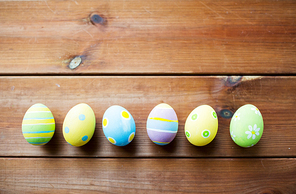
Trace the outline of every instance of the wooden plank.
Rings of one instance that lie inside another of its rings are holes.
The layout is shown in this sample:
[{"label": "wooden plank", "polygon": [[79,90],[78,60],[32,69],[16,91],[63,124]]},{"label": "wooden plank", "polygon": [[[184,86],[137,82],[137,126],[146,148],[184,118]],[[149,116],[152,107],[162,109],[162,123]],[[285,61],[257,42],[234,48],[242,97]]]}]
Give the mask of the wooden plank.
[{"label": "wooden plank", "polygon": [[[153,0],[148,2],[135,0],[117,1],[106,0],[102,1],[67,1],[0,1],[0,74],[114,74],[147,73],[156,74],[175,73],[198,74],[273,74],[296,73],[295,63],[296,59],[296,28],[295,24],[296,10],[296,2],[292,0],[280,1],[263,0],[258,2],[254,0],[245,1],[229,0],[222,1],[208,0],[203,1]],[[81,56],[83,63],[76,70],[70,70],[67,66],[74,56]],[[95,14],[99,15],[106,21],[101,24],[93,24],[89,18]]]},{"label": "wooden plank", "polygon": [[8,158],[0,158],[0,192],[7,193],[106,193],[206,193],[294,193],[296,189],[296,159],[64,159]]},{"label": "wooden plank", "polygon": [[[295,157],[296,144],[295,140],[296,130],[296,103],[295,99],[296,93],[296,82],[294,77],[215,77],[161,76],[155,77],[151,76],[111,77],[106,76],[48,77],[0,77],[0,139],[1,156],[31,156],[54,157],[191,157]],[[238,147],[230,138],[229,131],[230,115],[222,114],[224,109],[231,114],[241,106],[248,103],[256,105],[262,113],[265,124],[264,133],[259,143],[253,148],[245,149]],[[82,102],[88,103],[94,109],[97,124],[94,136],[88,144],[80,148],[72,147],[65,142],[62,133],[62,123],[67,112],[75,105]],[[22,135],[21,128],[22,119],[29,106],[39,102],[43,103],[51,109],[56,121],[56,131],[52,140],[46,146],[38,147],[28,144]],[[184,124],[187,117],[194,108],[203,104],[208,104],[215,108],[219,116],[219,128],[218,133],[214,141],[205,147],[195,147],[188,142],[184,134]],[[117,147],[109,143],[102,132],[102,115],[108,107],[116,104],[123,106],[133,115],[137,127],[136,136],[132,143],[125,147]],[[179,119],[179,131],[175,139],[170,145],[162,147],[151,142],[146,132],[146,120],[153,107],[162,102],[170,104],[175,110]]]}]

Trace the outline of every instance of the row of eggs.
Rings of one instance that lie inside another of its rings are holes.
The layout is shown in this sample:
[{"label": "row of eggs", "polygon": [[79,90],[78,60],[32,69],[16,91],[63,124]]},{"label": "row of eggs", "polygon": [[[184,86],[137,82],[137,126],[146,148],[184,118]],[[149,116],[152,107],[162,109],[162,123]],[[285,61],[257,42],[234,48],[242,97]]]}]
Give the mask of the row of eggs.
[{"label": "row of eggs", "polygon": [[[242,147],[250,147],[255,145],[260,139],[262,135],[264,126],[262,116],[258,108],[251,104],[247,104],[239,108],[232,117],[230,125],[230,134],[233,141],[238,145]],[[65,118],[63,124],[63,135],[65,139],[69,144],[77,147],[82,146],[89,142],[93,135],[95,130],[96,121],[94,112],[90,106],[82,102],[70,109]],[[55,131],[55,121],[52,112],[45,105],[38,103],[30,107],[25,114],[22,123],[22,133],[28,143],[35,145],[44,145],[50,141]],[[196,146],[203,146],[209,144],[216,136],[218,129],[218,118],[214,109],[208,105],[201,105],[194,109],[189,115],[186,120],[184,129],[185,135],[189,142]],[[102,119],[102,126],[105,137],[113,144],[119,146],[124,146],[128,144],[134,139],[136,131],[135,121],[129,111],[122,107],[117,105],[113,105],[106,110]],[[178,130],[178,118],[173,108],[169,105],[165,103],[161,103],[154,107],[150,113],[147,120],[147,133],[149,137],[155,144],[162,145],[168,145],[175,137]]]}]

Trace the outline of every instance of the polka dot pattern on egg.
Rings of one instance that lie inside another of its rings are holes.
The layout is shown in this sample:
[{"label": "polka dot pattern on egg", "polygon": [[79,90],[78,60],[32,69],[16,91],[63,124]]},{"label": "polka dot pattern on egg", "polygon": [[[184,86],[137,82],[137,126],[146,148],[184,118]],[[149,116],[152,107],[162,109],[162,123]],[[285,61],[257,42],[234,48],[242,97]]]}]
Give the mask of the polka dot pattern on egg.
[{"label": "polka dot pattern on egg", "polygon": [[82,146],[89,142],[92,137],[94,133],[96,121],[95,120],[95,116],[93,111],[91,107],[84,103],[82,103],[77,105],[70,109],[65,118],[63,125],[63,135],[65,139],[69,144],[77,147]]},{"label": "polka dot pattern on egg", "polygon": [[86,141],[88,138],[88,136],[86,135],[82,137],[82,141]]},{"label": "polka dot pattern on egg", "polygon": [[201,134],[202,134],[202,137],[207,138],[210,136],[210,131],[206,129],[207,130],[203,130]]},{"label": "polka dot pattern on egg", "polygon": [[79,120],[84,121],[85,119],[85,115],[84,114],[80,114],[79,116]]},{"label": "polka dot pattern on egg", "polygon": [[185,134],[187,138],[190,138],[190,132],[188,131],[186,131]]},{"label": "polka dot pattern on egg", "polygon": [[197,119],[198,119],[198,114],[194,114],[191,116],[191,120],[193,120],[193,121]]},{"label": "polka dot pattern on egg", "polygon": [[128,139],[128,140],[130,143],[133,139],[135,135],[134,131],[133,133],[131,133]]},{"label": "polka dot pattern on egg", "polygon": [[106,138],[113,144],[116,144],[116,140],[114,138],[110,137]]},{"label": "polka dot pattern on egg", "polygon": [[207,105],[202,105],[197,107],[188,115],[188,116],[185,123],[184,129],[187,140],[192,144],[196,146],[204,146],[210,143],[215,137],[217,133],[218,129],[218,117],[215,111],[211,106]]},{"label": "polka dot pattern on egg", "polygon": [[104,128],[108,126],[108,118],[104,118],[103,121],[103,126]]},{"label": "polka dot pattern on egg", "polygon": [[117,105],[112,105],[114,106],[109,107],[105,112],[102,119],[102,126],[104,134],[108,141],[113,144],[117,146],[124,146],[130,143],[134,138],[136,130],[136,128],[134,120],[132,116],[126,109],[122,107]]},{"label": "polka dot pattern on egg", "polygon": [[217,115],[215,111],[214,112],[213,110],[212,115],[214,118],[215,119],[217,119]]},{"label": "polka dot pattern on egg", "polygon": [[126,119],[130,119],[129,113],[126,111],[122,111],[121,114],[122,118]]}]

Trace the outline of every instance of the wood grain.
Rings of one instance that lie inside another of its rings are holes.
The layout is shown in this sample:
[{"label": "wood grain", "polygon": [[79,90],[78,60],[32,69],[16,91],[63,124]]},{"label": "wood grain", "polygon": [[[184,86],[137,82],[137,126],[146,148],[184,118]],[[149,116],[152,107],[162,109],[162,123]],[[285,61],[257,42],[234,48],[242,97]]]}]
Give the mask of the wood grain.
[{"label": "wood grain", "polygon": [[176,160],[168,159],[61,159],[43,159],[29,158],[25,159],[3,158],[0,161],[0,192],[7,193],[98,193],[206,193],[294,193],[296,189],[296,159],[180,159]]},{"label": "wood grain", "polygon": [[[232,0],[220,1],[211,0],[197,1],[160,0],[142,1],[131,0],[121,1],[111,1],[107,0],[97,1],[88,0],[82,1],[0,1],[0,74],[4,75],[39,74],[128,74],[170,74],[174,73],[199,74],[295,74],[296,52],[296,27],[295,23],[296,11],[296,3],[292,0],[281,1],[265,0],[257,1],[253,0],[245,1]],[[74,56],[81,56],[83,63],[75,70],[68,69],[68,64]],[[104,23],[95,24],[91,22],[90,17],[95,14],[99,15],[104,19]]]},{"label": "wood grain", "polygon": [[[202,77],[178,76],[142,76],[118,77],[100,76],[42,77],[0,77],[0,102],[1,106],[0,117],[0,148],[2,156],[30,156],[53,157],[295,157],[296,143],[295,139],[296,131],[296,103],[295,99],[296,93],[296,84],[295,77],[256,77],[252,76],[240,77],[214,77],[206,76]],[[265,124],[264,132],[261,140],[255,147],[247,149],[240,148],[231,139],[229,133],[230,116],[241,106],[249,103],[256,105],[260,110],[263,116]],[[62,124],[66,114],[73,106],[82,102],[88,103],[94,110],[96,117],[96,131],[93,138],[87,145],[80,148],[73,147],[67,144],[62,135]],[[22,136],[21,127],[22,119],[29,106],[39,102],[43,103],[51,109],[56,121],[56,131],[54,137],[47,145],[41,147],[29,145]],[[187,117],[194,108],[203,104],[208,104],[215,108],[219,116],[219,128],[218,133],[214,141],[205,147],[195,147],[188,142],[184,134],[184,124]],[[136,136],[132,143],[125,147],[117,147],[109,143],[103,134],[101,125],[103,114],[108,107],[117,104],[125,107],[134,117],[137,128]],[[170,104],[175,110],[179,119],[179,131],[175,139],[170,145],[162,147],[154,144],[148,137],[146,130],[146,120],[153,107],[162,102]]]},{"label": "wood grain", "polygon": [[[223,1],[211,0],[196,1],[162,0],[139,1],[135,0],[115,0],[15,1],[0,0],[0,193],[187,193],[296,193],[296,122],[295,118],[296,112],[296,50],[296,0],[274,0],[227,0]],[[256,105],[262,113],[265,125],[263,136],[257,145],[248,149],[241,148],[232,141],[229,132],[229,125],[232,114],[241,106],[248,103]],[[88,103],[94,110],[96,117],[96,128],[94,136],[88,144],[79,148],[68,145],[62,136],[62,125],[66,114],[73,106],[82,102]],[[23,117],[29,106],[39,102],[49,106],[56,120],[56,131],[54,137],[47,145],[38,147],[30,145],[23,137],[21,127]],[[184,134],[184,124],[187,117],[194,108],[203,104],[210,104],[218,112],[219,127],[218,134],[212,143],[203,147],[195,147],[188,142]],[[124,107],[134,116],[137,128],[135,139],[126,147],[117,147],[109,143],[102,132],[101,122],[104,111],[115,103]],[[179,130],[174,141],[166,147],[153,144],[146,133],[146,120],[153,107],[162,102],[171,104],[179,117]],[[68,65],[74,57],[80,57],[83,62],[75,69],[71,70]],[[238,76],[217,76],[213,75],[234,75]],[[259,75],[242,77],[238,75]]]}]

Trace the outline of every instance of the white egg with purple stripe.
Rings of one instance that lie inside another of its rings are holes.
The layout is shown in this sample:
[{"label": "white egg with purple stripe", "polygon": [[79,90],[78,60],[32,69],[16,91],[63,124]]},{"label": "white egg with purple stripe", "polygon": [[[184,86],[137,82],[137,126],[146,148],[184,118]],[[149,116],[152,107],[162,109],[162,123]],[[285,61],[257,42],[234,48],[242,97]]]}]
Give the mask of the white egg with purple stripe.
[{"label": "white egg with purple stripe", "polygon": [[178,129],[178,119],[176,114],[173,108],[169,105],[165,103],[161,103],[153,108],[148,117],[146,126],[148,135],[151,140],[156,144],[161,145],[166,145],[170,143],[175,137],[177,133]]},{"label": "white egg with purple stripe", "polygon": [[135,122],[131,114],[126,109],[122,107],[117,105],[113,105],[106,110],[103,116],[102,122],[102,126],[104,134],[108,141],[113,144],[117,146],[124,146],[130,143],[134,138],[136,131],[136,127]]}]

